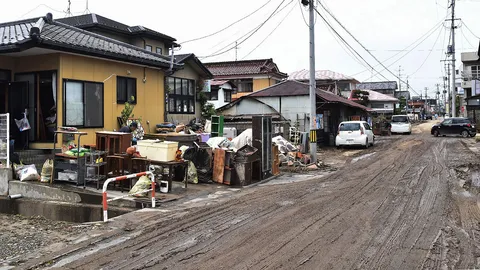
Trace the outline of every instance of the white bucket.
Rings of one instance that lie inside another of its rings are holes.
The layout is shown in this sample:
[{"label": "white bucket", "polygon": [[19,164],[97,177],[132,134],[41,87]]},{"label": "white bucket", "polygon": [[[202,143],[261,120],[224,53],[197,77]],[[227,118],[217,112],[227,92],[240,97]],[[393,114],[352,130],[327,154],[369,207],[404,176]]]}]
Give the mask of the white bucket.
[{"label": "white bucket", "polygon": [[160,192],[163,193],[168,193],[168,181],[160,181]]}]

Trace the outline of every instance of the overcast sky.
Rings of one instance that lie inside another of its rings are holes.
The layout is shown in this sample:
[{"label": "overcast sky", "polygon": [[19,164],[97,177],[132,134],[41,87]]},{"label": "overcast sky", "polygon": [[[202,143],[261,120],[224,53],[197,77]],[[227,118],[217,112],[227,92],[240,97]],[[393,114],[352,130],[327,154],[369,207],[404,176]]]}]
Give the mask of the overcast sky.
[{"label": "overcast sky", "polygon": [[[89,0],[89,11],[130,25],[142,25],[176,38],[179,43],[216,32],[266,4],[263,8],[247,19],[211,37],[183,44],[180,53],[192,52],[199,56],[206,56],[232,48],[235,41],[241,42],[246,34],[263,23],[279,5],[284,1],[278,12],[254,34],[238,46],[238,59],[273,58],[283,72],[291,72],[309,67],[308,46],[308,28],[304,20],[308,20],[307,10],[300,7],[299,0],[193,0],[173,1],[159,0],[153,1]],[[402,75],[409,75],[409,82],[416,93],[428,86],[430,93],[434,93],[435,83],[442,83],[443,69],[444,50],[448,42],[449,29],[441,26],[412,51],[402,51],[444,19],[447,14],[448,0],[322,0],[322,2],[355,37],[393,72],[398,75],[399,64],[402,66]],[[372,79],[372,72],[352,57],[333,35],[319,16],[316,25],[316,69],[326,69],[352,76],[361,81],[386,80],[379,76]],[[52,11],[54,18],[64,17],[68,4],[67,0],[22,0],[5,2],[0,12],[1,21],[10,21],[40,16]],[[480,18],[478,14],[480,7],[480,0],[457,0],[456,12],[465,25],[460,27],[457,32],[457,60],[461,51],[476,51],[479,41],[473,34],[480,36]],[[365,59],[372,66],[379,71],[384,69],[371,57],[331,19],[327,16],[332,25]],[[75,15],[85,13],[87,0],[71,0],[71,11]],[[231,50],[226,53],[213,57],[203,59],[204,62],[214,61],[235,60],[235,50]],[[396,80],[389,72],[380,72],[389,80]],[[270,37],[258,46],[271,33]],[[325,14],[321,7],[317,9]],[[459,59],[457,66],[462,65]]]}]

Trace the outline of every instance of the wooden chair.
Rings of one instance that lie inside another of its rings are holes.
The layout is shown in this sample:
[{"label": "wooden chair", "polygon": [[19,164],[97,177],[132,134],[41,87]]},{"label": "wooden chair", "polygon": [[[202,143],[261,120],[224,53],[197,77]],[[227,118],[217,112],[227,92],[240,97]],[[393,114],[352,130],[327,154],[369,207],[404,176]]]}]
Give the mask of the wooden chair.
[{"label": "wooden chair", "polygon": [[[125,175],[125,159],[123,156],[115,155],[111,155],[107,156],[107,178],[116,177]],[[124,183],[120,183],[121,191],[122,193],[124,189]],[[113,182],[113,185],[115,189],[116,183],[117,182]]]}]

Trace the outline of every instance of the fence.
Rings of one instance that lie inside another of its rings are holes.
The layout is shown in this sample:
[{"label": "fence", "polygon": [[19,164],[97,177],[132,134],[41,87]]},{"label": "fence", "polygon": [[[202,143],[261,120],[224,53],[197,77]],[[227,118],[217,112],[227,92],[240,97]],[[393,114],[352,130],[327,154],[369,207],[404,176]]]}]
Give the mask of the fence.
[{"label": "fence", "polygon": [[10,163],[10,142],[9,137],[10,133],[9,120],[9,115],[8,113],[6,114],[0,114],[0,161],[2,164],[0,166],[4,166],[9,169]]},{"label": "fence", "polygon": [[[108,202],[118,200],[128,196],[133,195],[144,193],[151,191],[152,201],[152,208],[155,208],[155,177],[153,173],[149,171],[145,172],[143,172],[139,173],[116,177],[107,179],[104,183],[103,186],[103,198],[102,202],[103,208],[103,216],[104,222],[108,222]],[[141,191],[134,194],[131,194],[110,199],[107,199],[107,188],[109,183],[116,181],[121,181],[134,178],[137,178],[146,175],[150,175],[152,183],[151,189]]]}]

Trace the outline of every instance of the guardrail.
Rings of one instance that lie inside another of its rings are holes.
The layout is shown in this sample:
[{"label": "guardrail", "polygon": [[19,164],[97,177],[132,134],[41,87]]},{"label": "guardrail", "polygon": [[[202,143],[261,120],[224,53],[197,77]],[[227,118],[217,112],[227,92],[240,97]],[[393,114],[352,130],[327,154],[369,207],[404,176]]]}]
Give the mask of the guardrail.
[{"label": "guardrail", "polygon": [[5,160],[5,167],[9,169],[10,163],[10,140],[9,136],[10,132],[9,114],[7,113],[5,114],[0,114],[0,160]]},{"label": "guardrail", "polygon": [[[149,171],[145,172],[143,172],[139,173],[116,177],[107,179],[104,183],[103,186],[103,197],[102,201],[103,207],[103,221],[106,222],[108,221],[108,202],[117,200],[126,197],[151,191],[152,199],[152,208],[155,208],[155,177],[153,173]],[[151,189],[141,191],[133,194],[129,194],[124,196],[120,196],[115,198],[109,199],[107,199],[107,188],[109,183],[117,181],[121,181],[133,178],[137,178],[143,176],[147,176],[145,175],[149,175],[152,182],[152,184]]]}]

